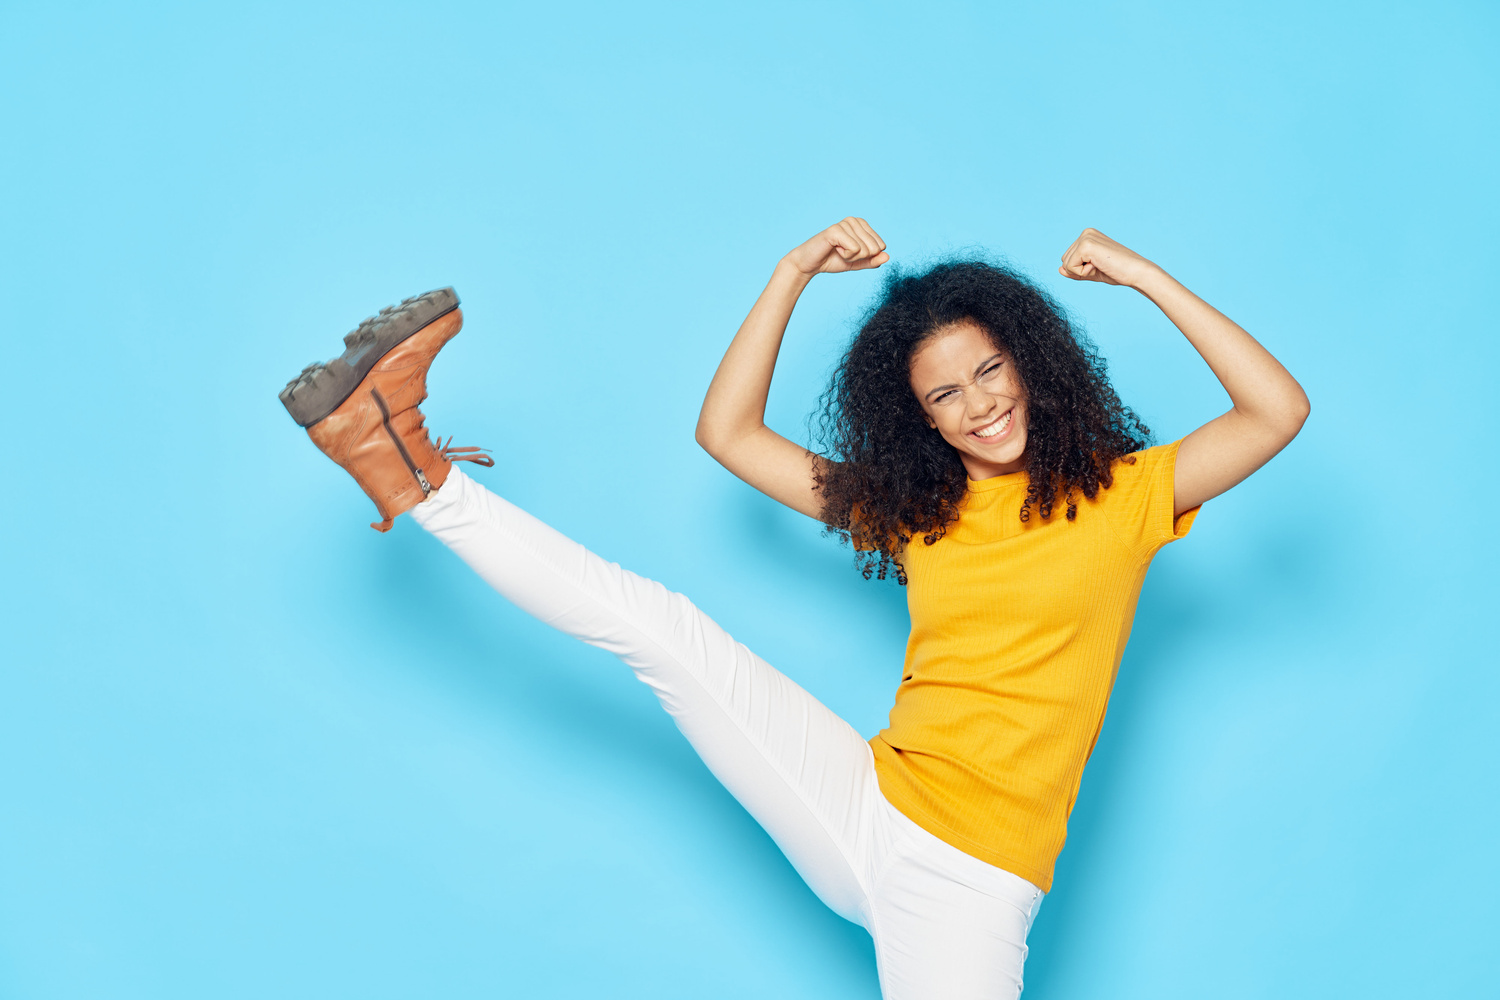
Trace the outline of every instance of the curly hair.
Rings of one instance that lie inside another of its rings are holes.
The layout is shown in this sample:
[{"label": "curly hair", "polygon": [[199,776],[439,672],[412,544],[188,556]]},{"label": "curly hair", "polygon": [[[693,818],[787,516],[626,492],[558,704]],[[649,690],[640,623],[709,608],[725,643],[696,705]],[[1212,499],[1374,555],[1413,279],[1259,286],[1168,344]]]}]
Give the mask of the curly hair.
[{"label": "curly hair", "polygon": [[917,534],[933,545],[957,517],[967,489],[967,474],[958,451],[929,429],[910,382],[910,363],[917,350],[940,329],[968,319],[984,330],[997,349],[1009,352],[1028,405],[1028,434],[1024,460],[1029,485],[1018,515],[1025,522],[1034,510],[1047,520],[1060,497],[1070,521],[1076,516],[1076,494],[1092,499],[1111,485],[1114,461],[1149,444],[1150,431],[1118,397],[1106,378],[1106,365],[1093,343],[1071,326],[1062,309],[1047,293],[1009,267],[976,260],[946,261],[916,274],[894,270],[833,374],[815,417],[815,434],[828,461],[814,473],[828,531],[853,542],[862,576],[884,579],[892,567],[899,583],[907,582],[898,554]]}]

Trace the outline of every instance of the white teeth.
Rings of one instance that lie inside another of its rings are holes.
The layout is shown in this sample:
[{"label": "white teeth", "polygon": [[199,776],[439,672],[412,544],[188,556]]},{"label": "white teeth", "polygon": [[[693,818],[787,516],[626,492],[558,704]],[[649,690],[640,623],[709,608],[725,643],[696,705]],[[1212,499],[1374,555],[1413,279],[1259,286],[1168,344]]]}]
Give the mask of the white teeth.
[{"label": "white teeth", "polygon": [[1001,433],[1008,428],[1013,416],[1014,410],[1008,412],[999,421],[987,428],[973,432],[977,436],[984,438],[992,437]]}]

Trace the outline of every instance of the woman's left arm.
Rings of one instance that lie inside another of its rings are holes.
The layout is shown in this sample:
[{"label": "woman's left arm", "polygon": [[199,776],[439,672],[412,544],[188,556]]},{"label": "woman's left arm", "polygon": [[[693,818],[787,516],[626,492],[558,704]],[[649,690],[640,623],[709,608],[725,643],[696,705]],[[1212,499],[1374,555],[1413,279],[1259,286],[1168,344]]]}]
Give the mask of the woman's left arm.
[{"label": "woman's left arm", "polygon": [[1229,490],[1265,464],[1296,436],[1311,411],[1305,391],[1282,365],[1248,333],[1174,279],[1160,267],[1092,228],[1085,230],[1063,256],[1060,273],[1069,278],[1130,286],[1148,297],[1175,324],[1210,367],[1231,398],[1232,408],[1186,436],[1180,444],[1175,467],[1174,506],[1177,515]]}]

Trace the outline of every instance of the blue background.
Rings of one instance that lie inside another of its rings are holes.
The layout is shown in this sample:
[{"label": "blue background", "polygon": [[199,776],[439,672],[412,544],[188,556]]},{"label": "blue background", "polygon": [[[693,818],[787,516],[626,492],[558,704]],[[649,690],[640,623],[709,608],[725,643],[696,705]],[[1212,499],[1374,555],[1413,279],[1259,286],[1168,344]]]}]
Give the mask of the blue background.
[{"label": "blue background", "polygon": [[[1227,406],[1212,374],[1151,304],[1129,290],[1065,282],[1054,265],[1081,227],[1093,225],[1156,260],[1263,340],[1307,387],[1314,412],[1301,438],[1260,474],[1206,507],[1190,538],[1158,557],[1050,896],[1032,933],[1028,998],[1481,996],[1497,981],[1497,655],[1484,620],[1495,608],[1495,293],[1498,10],[1490,4],[805,5],[96,5],[9,3],[0,8],[0,267],[10,448],[3,521],[5,661],[0,686],[0,993],[10,998],[876,997],[869,940],[822,908],[759,829],[700,765],[646,690],[608,656],[556,636],[502,602],[406,518],[386,537],[369,530],[373,507],[286,417],[275,392],[369,312],[428,287],[457,286],[468,326],[434,366],[428,425],[500,457],[479,479],[609,557],[678,588],[868,735],[884,725],[908,627],[901,589],[859,580],[847,550],[721,470],[691,439],[697,406],[719,356],[780,254],[846,213],[867,216],[903,264],[964,247],[998,251],[1053,289],[1109,356],[1118,389],[1166,442]],[[879,276],[819,278],[793,320],[767,419],[795,437]]]}]

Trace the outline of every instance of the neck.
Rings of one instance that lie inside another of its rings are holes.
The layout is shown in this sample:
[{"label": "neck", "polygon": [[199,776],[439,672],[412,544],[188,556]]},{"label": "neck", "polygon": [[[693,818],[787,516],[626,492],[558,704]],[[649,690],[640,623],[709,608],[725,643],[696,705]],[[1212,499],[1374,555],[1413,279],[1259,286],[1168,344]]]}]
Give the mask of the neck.
[{"label": "neck", "polygon": [[1027,464],[1025,454],[1011,463],[995,463],[961,452],[961,458],[970,480],[978,481],[1024,471]]}]

